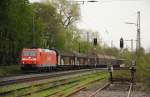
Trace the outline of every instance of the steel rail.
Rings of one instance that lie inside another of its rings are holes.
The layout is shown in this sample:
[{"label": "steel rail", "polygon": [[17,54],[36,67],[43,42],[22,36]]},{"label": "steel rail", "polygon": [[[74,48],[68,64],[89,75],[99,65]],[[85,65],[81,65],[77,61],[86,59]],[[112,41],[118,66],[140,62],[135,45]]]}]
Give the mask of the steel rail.
[{"label": "steel rail", "polygon": [[56,87],[65,85],[78,82],[80,80],[73,80],[69,81],[69,79],[67,82],[63,82],[59,84],[57,84],[57,83],[49,87],[42,89],[40,89],[36,91],[28,93],[21,95],[15,97],[28,96],[33,93],[37,93],[43,91],[54,88]]},{"label": "steel rail", "polygon": [[[71,77],[69,77],[60,79],[55,81],[55,80],[52,82],[50,82],[52,84],[50,84],[48,82],[35,85],[35,87],[37,87],[48,84],[49,85],[41,90],[40,89],[36,91],[32,92],[33,93],[34,93],[45,90],[55,87],[60,85],[64,85],[71,82],[75,82],[79,80],[77,80],[79,77],[78,76],[80,75],[77,75],[73,76],[75,77],[68,75],[66,75]],[[32,85],[30,86],[25,87],[12,90],[0,93],[0,97],[1,95],[2,97],[13,93],[16,91],[20,91],[24,89],[26,89],[32,87]],[[83,73],[79,72],[76,74],[78,74],[79,73],[80,73],[81,76],[81,74],[83,75],[88,73],[84,72]],[[21,96],[30,95],[30,91],[29,93],[23,94]],[[72,79],[72,78],[76,78],[76,77],[78,78],[77,79]],[[75,73],[71,73],[74,75]],[[89,75],[90,72],[88,72]],[[69,79],[71,80],[66,80]],[[19,97],[19,96],[21,95],[17,96]]]},{"label": "steel rail", "polygon": [[71,97],[77,93],[84,89],[86,89],[86,86],[87,84],[91,84],[100,80],[103,80],[105,78],[101,78],[103,79],[96,80],[86,84],[86,85],[82,85],[76,88],[73,92],[66,96],[67,97]]},{"label": "steel rail", "polygon": [[[64,97],[73,97],[71,96],[78,92],[86,88],[84,85],[82,86],[77,87],[77,89],[72,93]],[[45,97],[57,96],[57,93],[60,93],[58,92],[55,93],[51,95]],[[68,88],[69,89],[72,87]],[[77,84],[76,83],[76,85],[77,85]],[[61,91],[60,90],[60,92],[61,92]]]},{"label": "steel rail", "polygon": [[[96,90],[95,92],[88,96],[89,97],[95,97],[97,93],[98,93],[109,86],[111,83],[106,83],[104,86]],[[127,97],[131,97],[131,92],[133,88],[133,83],[131,83],[129,87],[129,91],[128,92]]]},{"label": "steel rail", "polygon": [[[72,80],[68,80],[68,82],[63,83],[59,85],[56,85],[56,87],[59,86],[59,87],[64,85],[71,84],[76,84],[74,86],[78,85],[79,84],[79,80],[83,79],[85,78],[75,77],[78,78],[73,80],[72,78]],[[77,93],[77,92],[82,90],[86,88],[86,84],[84,85],[83,85],[76,87],[75,91],[68,95],[68,96],[66,96],[67,97],[73,97],[71,96],[70,96],[69,95],[72,95],[75,93]],[[60,93],[60,95],[63,90],[59,90],[47,96],[44,97],[50,97],[53,96],[51,97],[56,96]],[[47,89],[43,89],[38,91],[32,92],[35,93],[42,91],[47,90],[51,88],[54,88],[55,86],[54,84],[54,86],[46,88]],[[100,78],[102,79],[95,80],[91,82],[87,83],[88,84],[93,83],[100,80],[104,79],[105,78]],[[26,96],[30,94],[29,92],[27,95],[26,93]],[[68,89],[72,88],[71,86],[70,88],[66,88]],[[71,78],[66,78],[69,79]],[[19,95],[18,97],[20,97]],[[65,88],[65,90],[66,90],[66,89]],[[24,96],[25,96],[25,95],[24,94]]]},{"label": "steel rail", "polygon": [[131,92],[133,88],[133,83],[131,83],[129,89],[127,97],[131,97]]},{"label": "steel rail", "polygon": [[110,85],[110,83],[106,83],[104,86],[96,90],[95,92],[88,96],[89,97],[93,97],[99,92],[106,88]]},{"label": "steel rail", "polygon": [[82,70],[75,70],[71,71],[59,72],[50,73],[46,74],[48,73],[44,74],[36,74],[30,75],[26,77],[22,76],[17,77],[19,78],[14,77],[13,79],[13,77],[2,79],[1,78],[0,85],[1,86],[3,86],[17,83],[21,83],[33,81],[47,79],[52,77],[56,77],[64,75],[69,75],[77,73],[86,72],[94,70],[92,69],[86,69]]},{"label": "steel rail", "polygon": [[[79,80],[73,80],[73,81],[65,81],[67,79],[59,80],[62,81],[62,82],[58,84],[58,81],[55,82],[53,82],[54,85],[52,85],[50,84],[50,85],[47,85],[48,87],[44,88],[45,89],[37,90],[38,91],[32,92],[32,93],[39,92],[47,89],[53,88],[59,86],[60,85],[66,84],[71,82],[74,82]],[[7,92],[0,93],[0,97],[4,97],[10,94],[13,94],[15,91],[19,91],[25,89],[31,88],[33,86],[25,87],[25,88],[20,88],[15,90],[12,90]],[[21,94],[22,95],[16,96],[16,97],[25,96],[32,94],[30,92],[29,93]],[[36,87],[38,87],[38,85]],[[64,82],[63,81],[64,81]],[[40,86],[40,85],[39,86]]]}]

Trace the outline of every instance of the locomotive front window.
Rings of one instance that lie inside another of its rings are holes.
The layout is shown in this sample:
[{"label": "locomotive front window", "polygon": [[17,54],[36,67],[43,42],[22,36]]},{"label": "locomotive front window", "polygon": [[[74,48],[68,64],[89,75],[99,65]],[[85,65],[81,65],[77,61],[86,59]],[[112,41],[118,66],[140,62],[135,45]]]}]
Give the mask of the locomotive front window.
[{"label": "locomotive front window", "polygon": [[36,56],[36,51],[23,51],[23,56]]}]

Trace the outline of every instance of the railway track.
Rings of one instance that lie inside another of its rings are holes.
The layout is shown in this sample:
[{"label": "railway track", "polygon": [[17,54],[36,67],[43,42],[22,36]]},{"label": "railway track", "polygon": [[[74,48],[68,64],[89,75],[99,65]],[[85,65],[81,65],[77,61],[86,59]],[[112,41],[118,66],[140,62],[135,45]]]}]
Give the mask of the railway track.
[{"label": "railway track", "polygon": [[[38,80],[46,79],[54,77],[56,77],[64,75],[68,75],[78,73],[86,72],[93,71],[93,69],[85,69],[81,70],[73,70],[67,71],[55,72],[51,73],[37,74],[24,75],[16,76],[9,77],[3,78],[0,79],[0,86],[3,86],[12,84],[21,83],[33,81]],[[101,70],[99,69],[94,69],[97,70]]]},{"label": "railway track", "polygon": [[89,96],[90,97],[131,97],[132,89],[133,89],[133,85],[131,82],[130,85],[128,84],[123,85],[123,83],[120,84],[119,82],[119,85],[117,85],[108,83],[104,85],[104,87],[98,89]]},{"label": "railway track", "polygon": [[88,96],[89,97],[95,97],[96,94],[100,92],[104,89],[110,86],[110,83],[106,83],[104,86],[96,90],[95,92]]},{"label": "railway track", "polygon": [[[68,89],[70,89],[74,86],[75,88],[74,89],[83,87],[79,85],[81,84],[80,82],[85,79],[94,77],[96,78],[97,76],[91,74],[97,73],[99,74],[102,72],[99,70],[91,70],[87,69],[89,70],[82,70],[74,71],[64,72],[60,74],[58,73],[53,73],[56,75],[47,74],[47,78],[46,75],[40,75],[40,77],[39,79],[38,76],[32,76],[35,78],[29,77],[25,77],[24,81],[23,82],[23,78],[15,78],[13,79],[14,81],[9,82],[9,80],[2,81],[0,82],[5,82],[5,84],[1,84],[0,89],[0,97],[13,97],[11,96],[15,95],[15,97],[25,97],[31,95],[37,95],[36,97],[40,97],[40,96],[36,94],[40,93],[40,95],[41,95],[43,91],[44,93],[41,97],[45,96],[47,97],[58,94],[59,93],[65,90],[62,89],[59,89],[55,90],[55,88],[64,87],[68,87]],[[88,83],[90,83],[94,81],[103,79],[104,77],[89,81]],[[45,92],[47,91],[52,91],[53,89],[53,92],[49,92],[46,94]],[[85,77],[88,76],[90,77]],[[17,79],[16,81],[14,80]],[[41,77],[42,76],[42,79]],[[26,79],[28,80],[25,80]]]},{"label": "railway track", "polygon": [[[86,91],[86,89],[82,91],[79,90],[78,93],[76,93],[70,96],[71,97],[134,97],[133,92],[132,94],[133,90],[133,84],[131,83],[107,83],[98,88],[96,87],[92,89],[87,89]],[[139,97],[138,95],[137,97]]]},{"label": "railway track", "polygon": [[129,89],[127,97],[131,97],[131,95],[133,88],[133,83],[131,83]]}]

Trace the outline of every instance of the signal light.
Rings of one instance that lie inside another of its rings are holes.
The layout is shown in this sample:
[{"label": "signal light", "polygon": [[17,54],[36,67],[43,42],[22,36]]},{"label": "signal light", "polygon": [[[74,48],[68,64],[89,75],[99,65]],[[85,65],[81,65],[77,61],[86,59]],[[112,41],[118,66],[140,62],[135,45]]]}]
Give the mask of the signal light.
[{"label": "signal light", "polygon": [[122,37],[120,39],[120,48],[122,49],[124,46],[124,41]]},{"label": "signal light", "polygon": [[94,44],[96,47],[97,43],[97,38],[94,38]]}]

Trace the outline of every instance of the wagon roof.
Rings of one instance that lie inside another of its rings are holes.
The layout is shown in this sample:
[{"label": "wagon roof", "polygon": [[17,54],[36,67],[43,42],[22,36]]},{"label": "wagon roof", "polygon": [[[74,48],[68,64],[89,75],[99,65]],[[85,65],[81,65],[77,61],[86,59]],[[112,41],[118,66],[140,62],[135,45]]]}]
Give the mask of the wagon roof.
[{"label": "wagon roof", "polygon": [[66,52],[62,51],[58,53],[62,56],[72,57],[76,55],[72,52]]},{"label": "wagon roof", "polygon": [[97,54],[96,56],[99,58],[112,59],[116,59],[116,57],[108,55],[102,54]]},{"label": "wagon roof", "polygon": [[86,57],[93,58],[98,57],[99,58],[112,59],[116,59],[116,57],[108,55],[102,54],[95,54],[97,55],[91,54],[86,54],[73,51],[75,52],[73,52],[59,51],[59,54],[62,56],[71,57],[75,57],[75,56],[83,58]]},{"label": "wagon roof", "polygon": [[84,58],[85,57],[87,57],[87,54],[80,53],[76,53],[76,56]]}]

